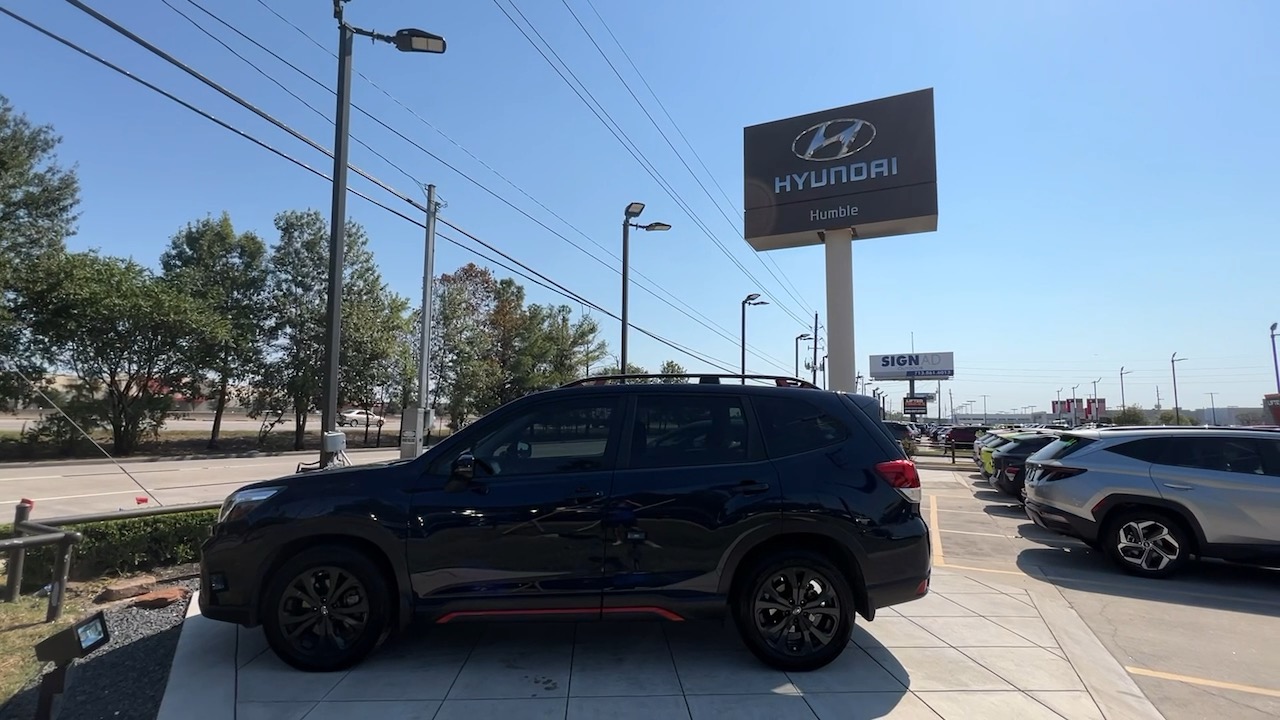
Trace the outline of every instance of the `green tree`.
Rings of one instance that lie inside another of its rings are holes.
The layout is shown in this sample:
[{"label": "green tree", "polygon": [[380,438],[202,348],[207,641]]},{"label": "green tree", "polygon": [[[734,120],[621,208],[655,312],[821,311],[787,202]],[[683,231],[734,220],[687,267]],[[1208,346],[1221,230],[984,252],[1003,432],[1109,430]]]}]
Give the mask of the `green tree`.
[{"label": "green tree", "polygon": [[84,384],[103,391],[116,455],[131,455],[143,433],[159,430],[170,407],[172,388],[182,381],[185,369],[190,367],[202,334],[193,329],[214,328],[213,332],[226,332],[225,321],[133,261],[86,252],[46,256],[30,264],[18,283],[16,309],[29,331],[37,357],[52,366],[70,369]]},{"label": "green tree", "polygon": [[30,379],[40,375],[41,368],[30,361],[29,335],[15,310],[15,280],[25,273],[24,267],[45,254],[64,252],[66,238],[74,233],[79,191],[75,169],[66,169],[58,164],[55,151],[60,139],[49,125],[35,125],[26,116],[16,112],[6,97],[0,94],[0,358],[11,358],[19,367],[0,366],[0,409],[23,403],[30,395],[30,388],[15,369],[21,369]]},{"label": "green tree", "polygon": [[[257,374],[251,414],[270,418],[291,411],[295,424],[294,449],[303,449],[308,415],[320,406],[325,369],[324,362],[326,344],[325,317],[327,298],[329,225],[318,210],[281,212],[274,220],[280,238],[272,251],[268,266],[268,354]],[[340,401],[366,394],[368,382],[361,364],[369,360],[370,349],[380,346],[369,336],[383,333],[376,320],[383,316],[369,307],[391,304],[369,248],[367,236],[360,224],[347,220],[345,242],[342,340],[339,383]]]},{"label": "green tree", "polygon": [[[686,369],[674,360],[665,360],[662,364],[659,370],[659,374],[683,375],[687,374]],[[686,383],[688,378],[664,378],[659,381],[665,384],[673,384]]]},{"label": "green tree", "polygon": [[469,263],[453,273],[442,274],[438,279],[432,333],[432,407],[438,410],[443,399],[453,429],[458,429],[470,416],[484,412],[485,397],[492,383],[487,362],[493,347],[489,323],[495,304],[496,280],[488,269]]},{"label": "green tree", "polygon": [[1190,410],[1181,409],[1176,417],[1174,410],[1162,410],[1159,416],[1158,424],[1163,425],[1174,425],[1178,424],[1185,425],[1195,425],[1200,424]]},{"label": "green tree", "polygon": [[1127,426],[1144,425],[1149,423],[1146,413],[1137,405],[1124,407],[1120,412],[1113,415],[1111,421],[1116,425]]},{"label": "green tree", "polygon": [[217,218],[207,217],[189,224],[173,236],[160,261],[165,278],[177,291],[191,296],[211,313],[223,317],[226,333],[208,332],[208,327],[200,336],[188,375],[188,393],[194,397],[205,396],[207,384],[212,378],[215,413],[208,448],[217,449],[223,416],[234,384],[248,380],[253,370],[261,364],[266,336],[267,252],[265,243],[252,232],[237,234],[227,213]]}]

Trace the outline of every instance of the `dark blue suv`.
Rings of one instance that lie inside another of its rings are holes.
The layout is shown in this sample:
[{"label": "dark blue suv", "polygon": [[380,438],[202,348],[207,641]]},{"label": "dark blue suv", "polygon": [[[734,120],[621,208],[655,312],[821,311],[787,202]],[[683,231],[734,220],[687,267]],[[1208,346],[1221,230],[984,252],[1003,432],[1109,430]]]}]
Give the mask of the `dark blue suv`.
[{"label": "dark blue suv", "polygon": [[787,670],[812,670],[833,661],[848,643],[856,613],[871,621],[877,609],[922,597],[928,590],[931,561],[918,472],[881,422],[874,399],[821,390],[799,379],[769,378],[771,385],[739,384],[739,376],[615,376],[587,379],[510,402],[413,459],[307,473],[251,485],[229,496],[203,549],[200,607],[208,618],[263,627],[271,647],[285,662],[307,671],[347,668],[368,655],[393,631],[415,620],[440,623],[503,619],[660,618],[676,622],[730,612],[748,648],[768,665]]}]

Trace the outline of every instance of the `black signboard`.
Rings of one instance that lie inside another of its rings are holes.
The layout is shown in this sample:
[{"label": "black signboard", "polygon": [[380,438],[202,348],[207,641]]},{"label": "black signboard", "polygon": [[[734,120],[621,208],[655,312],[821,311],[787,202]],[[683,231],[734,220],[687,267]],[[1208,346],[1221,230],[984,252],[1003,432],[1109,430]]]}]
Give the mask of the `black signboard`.
[{"label": "black signboard", "polygon": [[905,397],[903,400],[903,413],[910,415],[920,415],[927,414],[927,399],[920,397]]},{"label": "black signboard", "polygon": [[857,239],[937,230],[936,152],[932,88],[749,127],[744,130],[744,219],[746,240],[758,251],[820,243],[818,232],[853,228]]}]

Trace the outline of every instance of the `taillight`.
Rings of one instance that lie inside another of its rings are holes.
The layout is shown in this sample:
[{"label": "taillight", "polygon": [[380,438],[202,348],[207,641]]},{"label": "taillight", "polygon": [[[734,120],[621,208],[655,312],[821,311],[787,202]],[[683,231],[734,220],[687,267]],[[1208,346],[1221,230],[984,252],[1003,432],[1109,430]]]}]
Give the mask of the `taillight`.
[{"label": "taillight", "polygon": [[1076,476],[1086,472],[1081,468],[1055,467],[1046,468],[1041,480],[1045,482],[1056,481]]},{"label": "taillight", "polygon": [[911,502],[918,503],[922,502],[922,494],[920,478],[916,466],[911,460],[903,459],[898,459],[879,463],[875,467],[877,472]]},{"label": "taillight", "polygon": [[1005,468],[1005,472],[1009,479],[1014,479],[1022,468],[1014,466],[1008,466]]}]

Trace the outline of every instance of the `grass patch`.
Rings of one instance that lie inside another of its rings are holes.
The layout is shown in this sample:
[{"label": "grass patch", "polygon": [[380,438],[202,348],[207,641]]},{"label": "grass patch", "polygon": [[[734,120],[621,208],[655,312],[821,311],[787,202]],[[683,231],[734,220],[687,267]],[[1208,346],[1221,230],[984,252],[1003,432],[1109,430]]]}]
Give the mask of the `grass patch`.
[{"label": "grass patch", "polygon": [[85,616],[92,604],[93,598],[106,582],[69,585],[65,598],[62,619],[53,623],[45,624],[48,599],[25,595],[14,603],[0,602],[0,707],[41,672],[43,665],[36,660],[33,645]]}]

